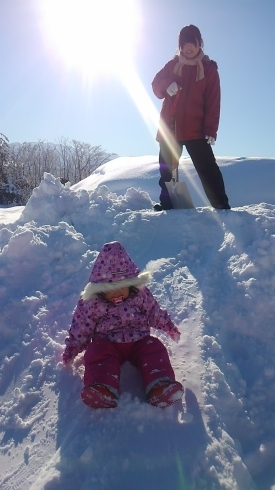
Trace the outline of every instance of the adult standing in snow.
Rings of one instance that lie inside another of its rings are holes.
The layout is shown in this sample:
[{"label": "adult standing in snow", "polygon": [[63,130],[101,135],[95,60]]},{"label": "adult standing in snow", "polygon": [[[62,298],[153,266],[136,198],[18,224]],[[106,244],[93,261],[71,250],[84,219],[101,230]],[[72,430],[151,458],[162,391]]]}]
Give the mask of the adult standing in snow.
[{"label": "adult standing in snow", "polygon": [[172,180],[172,171],[176,168],[184,145],[189,154],[201,181],[207,197],[214,208],[219,209],[230,209],[221,172],[216,162],[212,149],[217,136],[220,113],[220,81],[216,63],[203,53],[203,42],[200,31],[195,25],[187,25],[180,31],[178,43],[179,53],[158,72],[152,83],[153,92],[160,99],[164,99],[161,111],[160,124],[157,135],[157,140],[160,146],[159,159],[160,177],[159,184],[161,188],[160,203],[155,206],[156,211],[171,209],[172,205],[165,183]]},{"label": "adult standing in snow", "polygon": [[92,270],[89,282],[82,293],[74,314],[69,334],[65,341],[66,347],[63,356],[63,364],[71,363],[76,355],[86,349],[84,360],[85,365],[84,386],[81,395],[83,402],[92,408],[116,408],[119,396],[120,374],[120,365],[127,360],[136,366],[140,371],[147,401],[151,404],[163,408],[173,404],[182,397],[183,389],[182,384],[176,381],[166,348],[158,338],[150,335],[150,328],[163,330],[175,341],[179,340],[180,332],[171,320],[166,310],[162,309],[146,285],[150,278],[150,272],[141,273],[124,248],[119,242],[111,242],[104,245],[99,253]]}]

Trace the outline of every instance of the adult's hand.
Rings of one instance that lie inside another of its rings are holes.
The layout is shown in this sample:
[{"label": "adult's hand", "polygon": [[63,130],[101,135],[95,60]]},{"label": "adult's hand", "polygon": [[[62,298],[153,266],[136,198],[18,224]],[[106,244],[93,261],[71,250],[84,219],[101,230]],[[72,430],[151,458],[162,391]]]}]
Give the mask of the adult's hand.
[{"label": "adult's hand", "polygon": [[206,135],[205,138],[206,140],[207,138],[207,143],[211,145],[215,145],[215,138],[211,136]]},{"label": "adult's hand", "polygon": [[167,89],[167,91],[168,95],[172,96],[176,95],[176,92],[177,94],[179,88],[178,87],[177,83],[176,82],[172,82]]}]

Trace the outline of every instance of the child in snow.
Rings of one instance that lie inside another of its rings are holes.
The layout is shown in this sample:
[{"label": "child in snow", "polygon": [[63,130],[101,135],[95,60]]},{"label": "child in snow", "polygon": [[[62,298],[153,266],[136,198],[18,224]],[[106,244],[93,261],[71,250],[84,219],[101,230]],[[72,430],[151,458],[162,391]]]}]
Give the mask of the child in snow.
[{"label": "child in snow", "polygon": [[214,156],[211,145],[215,144],[219,122],[220,110],[220,84],[216,61],[211,60],[203,52],[203,41],[199,29],[193,25],[187,25],[180,31],[178,43],[179,53],[158,72],[152,83],[153,92],[160,99],[164,99],[160,116],[160,124],[156,139],[160,145],[159,160],[160,177],[159,184],[161,188],[160,203],[155,206],[156,211],[171,209],[172,205],[165,183],[172,180],[172,171],[176,169],[184,145],[189,154],[201,181],[207,197],[214,208],[219,209],[230,209],[222,175]]},{"label": "child in snow", "polygon": [[175,381],[175,377],[166,348],[158,338],[150,335],[150,327],[163,330],[175,341],[179,341],[180,333],[178,329],[172,322],[167,312],[161,308],[146,285],[150,278],[150,272],[141,272],[119,242],[110,242],[103,246],[94,264],[89,281],[82,293],[74,313],[69,335],[65,340],[66,346],[63,356],[63,364],[71,363],[76,355],[86,349],[84,357],[85,366],[84,385],[81,395],[83,402],[93,408],[109,408],[116,407],[119,396],[120,374],[120,365],[128,360],[140,370],[147,401],[154,406],[164,407],[173,404],[182,397],[183,389],[181,383]]}]

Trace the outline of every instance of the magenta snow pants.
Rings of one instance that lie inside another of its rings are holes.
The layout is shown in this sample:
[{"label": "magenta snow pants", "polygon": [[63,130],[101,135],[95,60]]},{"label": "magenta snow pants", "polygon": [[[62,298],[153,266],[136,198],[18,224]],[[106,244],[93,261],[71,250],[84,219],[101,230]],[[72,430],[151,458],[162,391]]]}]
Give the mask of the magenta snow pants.
[{"label": "magenta snow pants", "polygon": [[175,381],[175,375],[166,348],[158,338],[151,336],[146,336],[145,338],[131,343],[115,343],[103,338],[95,338],[89,345],[84,356],[85,365],[84,382],[85,386],[95,383],[109,386],[118,393],[120,384],[120,366],[126,361],[130,362],[139,369],[142,379],[145,392],[147,394],[153,385],[159,380],[168,380]]}]

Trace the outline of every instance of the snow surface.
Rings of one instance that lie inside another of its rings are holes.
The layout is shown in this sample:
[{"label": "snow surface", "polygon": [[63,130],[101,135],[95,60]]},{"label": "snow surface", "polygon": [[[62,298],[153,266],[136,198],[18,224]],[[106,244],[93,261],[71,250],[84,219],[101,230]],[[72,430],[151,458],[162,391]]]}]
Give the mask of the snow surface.
[{"label": "snow surface", "polygon": [[[47,173],[25,207],[0,209],[0,396],[0,490],[174,490],[183,489],[270,490],[275,488],[275,333],[274,325],[275,267],[275,159],[223,157],[219,160],[233,211],[215,211],[207,203],[189,159],[181,159],[180,178],[186,180],[197,209],[179,210],[157,213],[152,210],[153,203],[159,199],[157,156],[120,158],[107,163],[89,178],[71,187]],[[65,338],[80,291],[87,282],[92,265],[103,242],[119,239],[141,269],[151,269],[153,276],[150,288],[162,306],[167,308],[182,334],[179,344],[175,344],[163,333],[159,336],[168,349],[177,379],[185,385],[184,403],[163,410],[146,405],[138,372],[127,362],[122,368],[121,393],[118,408],[92,411],[80,401],[83,371],[82,354],[77,357],[72,368],[64,368],[60,362]],[[193,421],[186,423],[184,411],[193,415]]]}]

